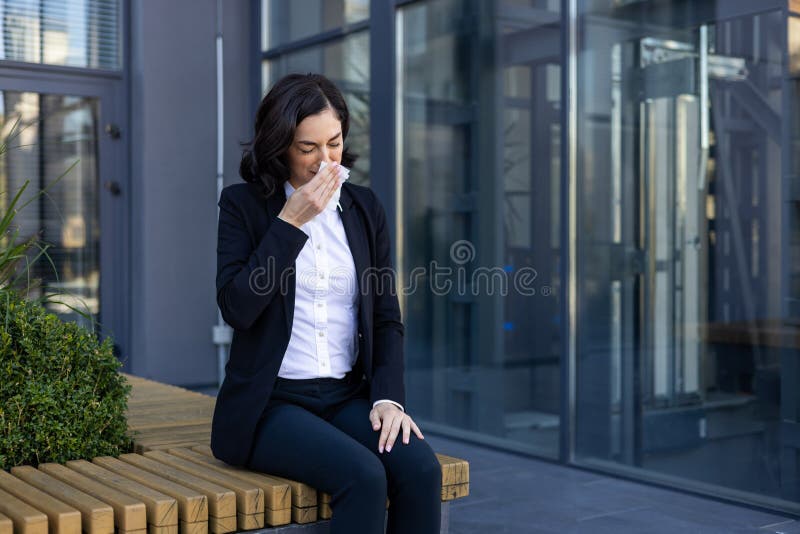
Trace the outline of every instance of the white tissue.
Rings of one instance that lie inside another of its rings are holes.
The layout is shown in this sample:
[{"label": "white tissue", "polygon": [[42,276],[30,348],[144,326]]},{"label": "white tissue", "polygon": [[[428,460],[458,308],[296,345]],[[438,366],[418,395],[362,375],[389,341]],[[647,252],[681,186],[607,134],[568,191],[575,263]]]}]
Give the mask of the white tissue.
[{"label": "white tissue", "polygon": [[[339,202],[341,191],[341,187],[339,184],[336,188],[329,202],[326,207],[326,209],[335,209]],[[345,167],[340,165],[339,168],[339,176],[342,180],[342,182],[346,181],[349,177],[349,169]],[[323,170],[328,164],[327,162],[323,161],[320,164],[318,172]]]}]

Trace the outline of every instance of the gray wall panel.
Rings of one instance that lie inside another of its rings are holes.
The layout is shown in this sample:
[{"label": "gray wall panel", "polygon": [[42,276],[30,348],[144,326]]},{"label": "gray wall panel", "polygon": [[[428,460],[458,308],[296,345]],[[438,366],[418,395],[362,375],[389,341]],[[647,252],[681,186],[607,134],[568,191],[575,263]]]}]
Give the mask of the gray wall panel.
[{"label": "gray wall panel", "polygon": [[[169,2],[133,2],[131,8],[131,57],[132,91],[131,109],[133,274],[132,309],[132,373],[180,385],[212,384],[216,382],[216,351],[210,337],[217,317],[214,282],[216,263],[216,83],[215,42],[217,13],[215,0],[176,0]],[[226,184],[238,180],[239,141],[246,137],[251,119],[248,107],[249,2],[224,2],[225,98]]]}]

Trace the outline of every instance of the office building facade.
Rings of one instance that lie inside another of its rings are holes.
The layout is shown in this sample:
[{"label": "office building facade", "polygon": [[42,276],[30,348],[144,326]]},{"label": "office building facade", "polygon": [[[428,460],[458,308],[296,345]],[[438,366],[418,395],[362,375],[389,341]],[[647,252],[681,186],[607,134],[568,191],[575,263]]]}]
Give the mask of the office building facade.
[{"label": "office building facade", "polygon": [[[77,159],[53,202],[38,204],[25,221],[57,242],[57,264],[64,276],[50,285],[78,289],[118,340],[120,354],[132,372],[183,385],[204,385],[217,381],[214,293],[217,135],[223,136],[223,183],[235,183],[241,142],[249,141],[257,101],[276,80],[290,72],[321,72],[343,89],[351,112],[350,148],[360,155],[349,178],[376,191],[388,212],[404,323],[408,411],[431,431],[564,462],[785,511],[800,513],[800,180],[800,5],[793,1],[683,0],[303,0],[138,2],[83,0],[56,3],[0,0],[3,42],[0,72],[4,132],[17,116],[26,120],[30,147],[8,153],[0,168],[4,189],[29,175],[42,182]],[[223,95],[217,90],[216,37],[220,44]]]}]

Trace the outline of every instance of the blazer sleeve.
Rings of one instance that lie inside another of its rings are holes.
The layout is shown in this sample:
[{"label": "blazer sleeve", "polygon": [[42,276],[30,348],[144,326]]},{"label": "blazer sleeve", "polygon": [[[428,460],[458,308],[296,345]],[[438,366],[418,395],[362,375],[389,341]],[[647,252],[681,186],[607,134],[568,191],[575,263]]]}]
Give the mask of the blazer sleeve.
[{"label": "blazer sleeve", "polygon": [[267,231],[254,250],[243,215],[242,207],[232,200],[227,190],[223,189],[219,202],[219,214],[216,285],[217,291],[217,302],[223,318],[229,325],[238,330],[246,330],[256,321],[280,287],[280,274],[293,264],[308,238],[307,234],[293,225],[277,217],[271,223]]},{"label": "blazer sleeve", "polygon": [[375,240],[376,258],[376,270],[373,313],[373,375],[370,390],[371,403],[385,398],[405,406],[404,367],[404,357],[403,350],[404,328],[401,317],[394,271],[391,260],[391,245],[384,208],[375,194],[370,190],[375,208],[376,234]]}]

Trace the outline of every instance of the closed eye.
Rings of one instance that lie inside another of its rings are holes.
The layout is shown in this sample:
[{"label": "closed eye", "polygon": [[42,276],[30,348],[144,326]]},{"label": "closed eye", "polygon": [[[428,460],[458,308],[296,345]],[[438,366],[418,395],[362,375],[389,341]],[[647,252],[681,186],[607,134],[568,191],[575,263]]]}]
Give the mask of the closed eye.
[{"label": "closed eye", "polygon": [[[300,151],[304,154],[309,154],[314,151],[313,147],[311,150],[306,151],[301,149]],[[340,143],[335,143],[337,144],[330,144],[329,146],[336,148],[336,147],[340,146]]]}]

